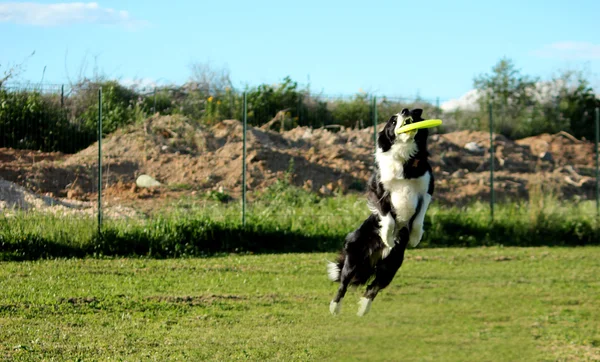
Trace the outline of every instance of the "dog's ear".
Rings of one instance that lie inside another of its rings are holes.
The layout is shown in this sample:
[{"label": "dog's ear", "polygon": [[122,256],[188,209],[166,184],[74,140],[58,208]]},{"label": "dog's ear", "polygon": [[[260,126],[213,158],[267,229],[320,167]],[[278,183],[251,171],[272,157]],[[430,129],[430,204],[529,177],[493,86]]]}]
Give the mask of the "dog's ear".
[{"label": "dog's ear", "polygon": [[394,141],[395,137],[394,131],[398,120],[398,115],[393,115],[387,122],[383,130],[379,134],[377,142],[377,146],[382,149],[383,152],[387,152],[391,147]]},{"label": "dog's ear", "polygon": [[408,108],[404,108],[403,110],[402,108],[401,114],[402,116],[406,116],[410,115],[410,112]]},{"label": "dog's ear", "polygon": [[379,134],[377,142],[377,146],[384,152],[386,152],[391,149],[392,144],[393,140],[389,138],[388,132],[386,132],[386,128],[379,133]]},{"label": "dog's ear", "polygon": [[423,111],[423,109],[418,108],[411,110],[411,113],[413,117],[413,119],[417,120],[421,120],[423,118],[421,118]]}]

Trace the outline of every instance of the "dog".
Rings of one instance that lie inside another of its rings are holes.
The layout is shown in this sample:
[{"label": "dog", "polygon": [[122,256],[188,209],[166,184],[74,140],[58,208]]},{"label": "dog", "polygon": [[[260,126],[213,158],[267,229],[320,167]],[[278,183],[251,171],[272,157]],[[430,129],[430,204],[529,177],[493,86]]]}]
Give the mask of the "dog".
[{"label": "dog", "polygon": [[406,246],[416,247],[422,239],[424,219],[434,191],[434,177],[428,158],[427,142],[429,134],[428,129],[420,129],[398,134],[395,131],[406,124],[422,121],[422,109],[405,109],[391,117],[378,135],[375,156],[375,169],[368,183],[367,202],[371,214],[360,226],[346,236],[344,246],[338,257],[336,262],[329,262],[327,266],[328,276],[331,281],[339,282],[339,289],[330,304],[330,312],[334,315],[340,314],[342,301],[349,285],[364,285],[372,279],[359,303],[358,316],[363,316],[369,312],[372,302],[380,291],[388,286],[403,263]]}]

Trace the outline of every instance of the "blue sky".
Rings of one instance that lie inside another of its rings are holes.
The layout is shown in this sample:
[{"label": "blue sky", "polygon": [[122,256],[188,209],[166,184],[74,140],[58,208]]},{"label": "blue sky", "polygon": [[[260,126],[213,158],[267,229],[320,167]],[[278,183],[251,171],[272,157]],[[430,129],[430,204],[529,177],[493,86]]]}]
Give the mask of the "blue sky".
[{"label": "blue sky", "polygon": [[209,62],[217,67],[228,66],[236,86],[278,82],[286,75],[304,85],[310,80],[311,90],[332,94],[353,94],[360,90],[395,96],[413,97],[417,94],[424,98],[446,100],[459,97],[471,89],[473,76],[487,72],[503,56],[510,57],[525,74],[547,77],[564,68],[586,69],[598,91],[600,63],[600,0],[561,1],[521,0],[489,1],[312,1],[194,1],[188,0],[154,1],[103,0],[92,3],[59,3],[55,1],[21,2],[0,2],[0,75],[7,65],[19,63],[35,50],[35,55],[27,60],[22,80],[39,82],[46,66],[44,82],[62,83],[78,76],[85,58],[88,65],[83,71],[92,74],[94,63],[107,75],[124,80],[138,79],[161,83],[183,83],[190,74],[189,65],[193,62]]}]

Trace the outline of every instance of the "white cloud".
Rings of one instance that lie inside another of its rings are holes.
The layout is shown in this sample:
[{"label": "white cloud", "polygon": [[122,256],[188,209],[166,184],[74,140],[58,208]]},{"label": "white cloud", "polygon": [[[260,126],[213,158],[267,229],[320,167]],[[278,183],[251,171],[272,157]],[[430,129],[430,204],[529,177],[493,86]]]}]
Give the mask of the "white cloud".
[{"label": "white cloud", "polygon": [[10,2],[6,3],[0,3],[0,22],[6,22],[20,24],[39,26],[54,26],[86,23],[85,24],[96,23],[94,24],[117,25],[124,26],[128,28],[136,28],[145,24],[144,22],[132,18],[128,11],[101,7],[98,3],[94,2],[85,3],[81,2],[44,4],[33,2]]},{"label": "white cloud", "polygon": [[575,60],[585,60],[600,59],[600,44],[595,44],[588,42],[579,42],[568,41],[564,42],[558,42],[545,46],[540,49],[533,51],[533,54],[539,57],[550,58],[555,58]]},{"label": "white cloud", "polygon": [[[559,96],[561,90],[566,89],[573,91],[577,86],[577,84],[564,79],[555,79],[557,80],[545,81],[540,81],[535,84],[535,89],[531,90],[530,94],[536,102],[547,102],[552,101],[555,97]],[[477,101],[481,92],[473,88],[457,99],[452,99],[441,104],[440,107],[444,112],[450,112],[458,109],[465,110],[479,110],[479,105]]]},{"label": "white cloud", "polygon": [[479,106],[477,102],[479,95],[479,91],[475,89],[472,89],[457,99],[452,99],[442,103],[439,107],[445,112],[449,112],[457,109],[468,110],[478,110]]},{"label": "white cloud", "polygon": [[140,78],[142,79],[134,78],[127,78],[120,80],[119,83],[124,86],[129,88],[140,89],[150,89],[158,86],[158,84],[154,79],[148,78]]}]

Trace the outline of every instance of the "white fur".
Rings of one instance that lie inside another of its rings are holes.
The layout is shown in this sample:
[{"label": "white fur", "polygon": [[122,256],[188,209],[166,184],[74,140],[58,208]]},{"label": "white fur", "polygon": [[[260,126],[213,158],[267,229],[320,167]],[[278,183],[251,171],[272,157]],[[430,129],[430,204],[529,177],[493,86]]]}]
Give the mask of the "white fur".
[{"label": "white fur", "polygon": [[[432,197],[427,193],[431,175],[427,173],[416,179],[405,179],[403,175],[404,163],[415,155],[419,151],[413,137],[417,132],[397,134],[395,142],[386,153],[381,148],[377,149],[375,157],[379,167],[382,182],[385,188],[390,194],[392,204],[396,212],[396,219],[392,224],[390,215],[380,215],[376,208],[369,204],[371,211],[379,214],[381,221],[380,236],[388,248],[395,246],[393,240],[397,231],[407,226],[417,209],[419,197],[423,198],[423,203],[419,213],[414,220],[409,238],[409,244],[414,247],[418,245],[423,235],[423,225],[424,217]],[[405,119],[398,113],[398,119],[404,120],[396,124],[396,129],[404,125]]]},{"label": "white fur", "polygon": [[341,301],[338,303],[331,301],[330,303],[330,307],[329,309],[331,314],[333,315],[337,315],[340,313],[341,309]]},{"label": "white fur", "polygon": [[328,277],[331,281],[335,281],[339,279],[340,273],[341,272],[337,264],[333,262],[328,262],[327,267]]},{"label": "white fur", "polygon": [[387,187],[386,183],[390,182],[395,179],[403,178],[403,164],[409,159],[417,153],[418,149],[416,143],[412,141],[407,143],[401,142],[397,142],[391,146],[391,149],[385,152],[380,148],[377,149],[375,157],[380,169],[382,183]]},{"label": "white fur", "polygon": [[395,245],[394,241],[395,231],[395,226],[396,224],[394,219],[391,214],[388,214],[384,216],[380,216],[380,223],[379,234],[382,240],[387,247],[391,248]]},{"label": "white fur", "polygon": [[388,256],[389,256],[390,253],[392,248],[386,247],[384,247],[382,251],[382,253],[381,258],[384,259]]},{"label": "white fur", "polygon": [[364,298],[366,297],[361,297],[360,301],[359,302],[359,308],[357,313],[358,314],[356,315],[361,317],[367,314],[370,310],[372,299]]},{"label": "white fur", "polygon": [[[427,173],[420,177],[415,179],[396,179],[389,183],[388,188],[391,195],[391,201],[396,213],[396,221],[398,230],[408,225],[410,220],[416,212],[419,197],[421,196],[424,202],[423,206],[428,206],[429,202],[425,205],[425,195],[430,196],[426,193],[429,187],[430,175],[431,174]],[[421,212],[425,213],[426,209],[422,207]]]},{"label": "white fur", "polygon": [[423,201],[422,206],[418,214],[415,218],[413,222],[411,232],[409,236],[409,243],[411,247],[416,247],[420,242],[422,238],[423,234],[423,227],[425,214],[428,207],[431,201],[431,195],[426,193],[423,197]]}]

